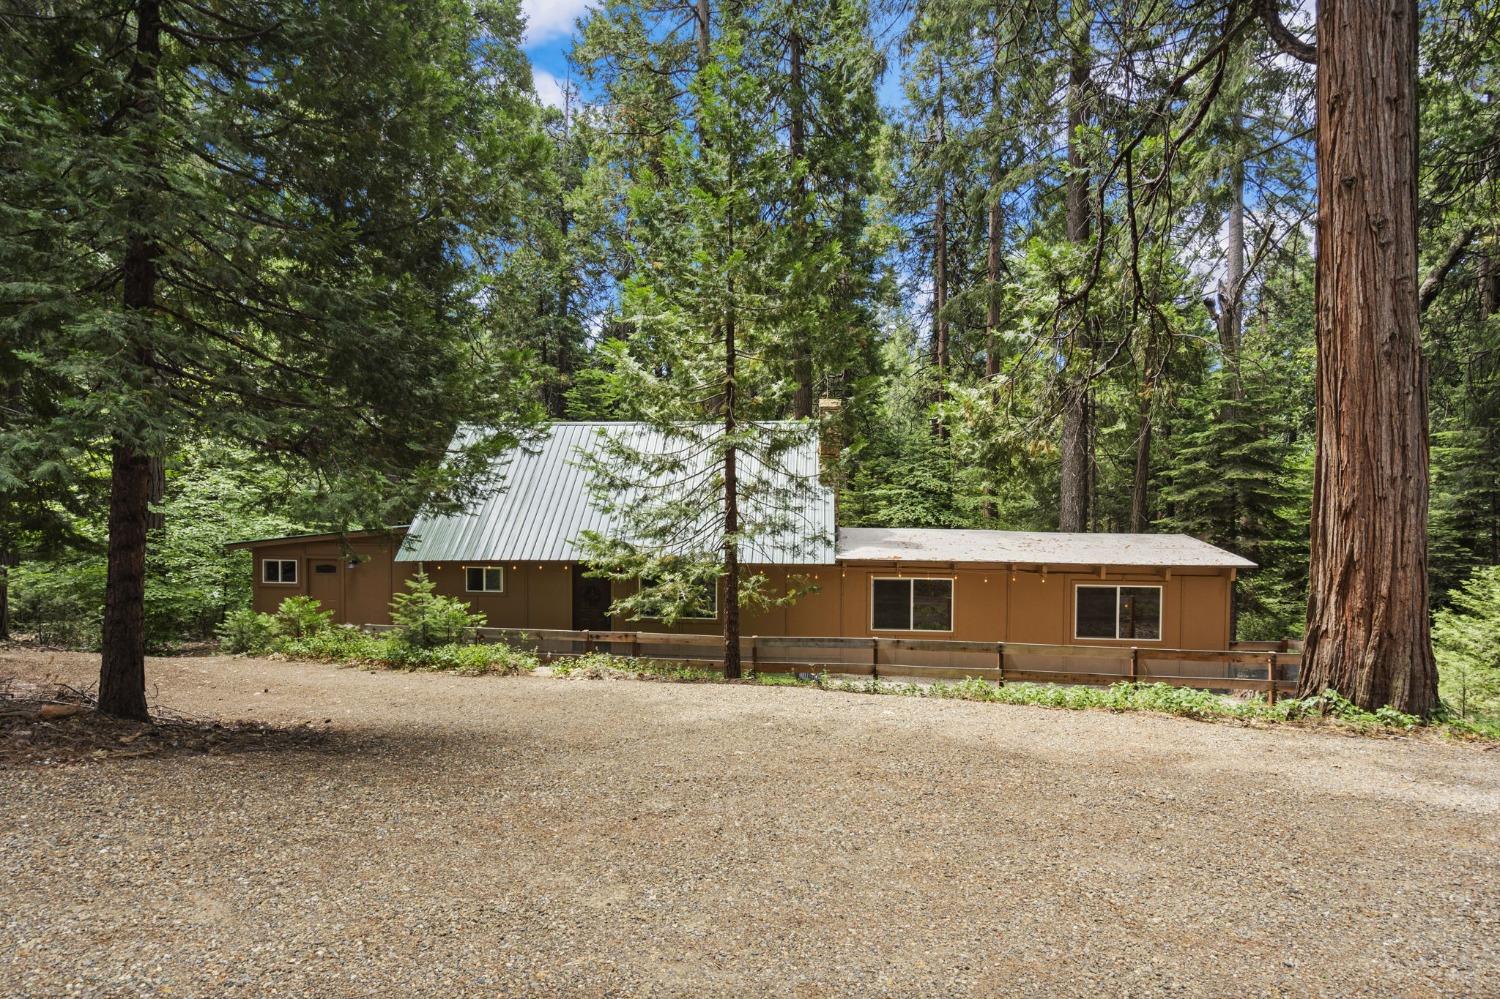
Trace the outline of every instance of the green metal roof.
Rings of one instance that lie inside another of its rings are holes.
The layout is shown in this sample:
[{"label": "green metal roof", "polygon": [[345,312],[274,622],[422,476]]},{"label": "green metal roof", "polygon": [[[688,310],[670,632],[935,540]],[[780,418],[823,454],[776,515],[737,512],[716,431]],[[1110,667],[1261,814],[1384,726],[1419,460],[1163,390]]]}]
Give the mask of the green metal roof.
[{"label": "green metal roof", "polygon": [[[459,514],[444,515],[418,514],[409,529],[406,542],[395,558],[399,561],[582,561],[585,555],[575,541],[585,530],[618,538],[617,518],[596,506],[589,493],[589,476],[580,460],[600,447],[605,435],[651,454],[676,446],[647,423],[559,422],[551,425],[539,440],[526,442],[494,460],[486,497]],[[818,482],[819,460],[817,436],[809,430],[806,441],[796,445],[781,461],[782,469],[770,471],[748,454],[741,453],[738,472],[744,482],[764,481],[785,484],[787,479],[810,490],[810,498],[797,517],[798,529],[782,536],[750,537],[742,545],[740,559],[753,564],[832,564],[834,557],[834,503],[832,491]],[[709,524],[700,541],[706,551],[717,547],[723,533]],[[746,500],[746,519],[755,520],[754,498]],[[454,443],[460,446],[474,430],[462,429]]]}]

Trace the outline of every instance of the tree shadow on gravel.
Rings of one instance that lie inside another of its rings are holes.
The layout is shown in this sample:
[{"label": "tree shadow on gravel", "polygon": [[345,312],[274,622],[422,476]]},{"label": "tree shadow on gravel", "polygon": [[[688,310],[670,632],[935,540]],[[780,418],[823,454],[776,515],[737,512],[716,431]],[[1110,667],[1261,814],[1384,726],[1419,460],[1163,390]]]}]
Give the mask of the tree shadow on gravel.
[{"label": "tree shadow on gravel", "polygon": [[43,683],[0,677],[0,765],[91,763],[146,757],[218,755],[271,751],[328,751],[334,743],[328,722],[275,725],[250,720],[225,722],[190,716],[160,708],[149,722],[130,721],[99,714],[93,691],[56,683]]}]

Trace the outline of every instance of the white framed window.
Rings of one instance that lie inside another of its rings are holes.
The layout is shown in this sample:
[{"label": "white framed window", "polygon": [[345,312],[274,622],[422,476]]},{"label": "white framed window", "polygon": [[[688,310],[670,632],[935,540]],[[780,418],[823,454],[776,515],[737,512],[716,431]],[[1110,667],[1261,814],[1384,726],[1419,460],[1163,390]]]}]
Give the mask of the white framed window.
[{"label": "white framed window", "polygon": [[270,584],[296,584],[298,580],[298,561],[294,559],[264,559],[262,563],[262,582]]},{"label": "white framed window", "polygon": [[504,589],[503,567],[495,566],[465,566],[466,591],[481,593],[502,593]]},{"label": "white framed window", "polygon": [[1162,621],[1162,586],[1080,584],[1075,589],[1075,624],[1074,637],[1078,639],[1130,639],[1160,642]]},{"label": "white framed window", "polygon": [[871,629],[877,631],[918,631],[949,632],[953,631],[953,602],[954,582],[953,578],[871,577]]}]

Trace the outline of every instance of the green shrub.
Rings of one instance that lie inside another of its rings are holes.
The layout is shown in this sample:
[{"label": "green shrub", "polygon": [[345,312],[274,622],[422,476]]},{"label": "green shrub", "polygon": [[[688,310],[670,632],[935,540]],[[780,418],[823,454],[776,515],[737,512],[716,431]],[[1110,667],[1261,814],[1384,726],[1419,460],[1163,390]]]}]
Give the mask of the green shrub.
[{"label": "green shrub", "polygon": [[325,631],[331,627],[333,612],[322,610],[320,602],[309,596],[292,596],[283,600],[275,615],[281,633],[289,638],[295,639],[307,637]]},{"label": "green shrub", "polygon": [[224,651],[237,654],[260,654],[270,651],[283,633],[277,617],[245,608],[229,612],[216,631]]},{"label": "green shrub", "polygon": [[532,671],[539,664],[534,654],[502,645],[472,644],[448,644],[425,648],[414,646],[393,635],[370,635],[350,625],[328,629],[299,639],[283,638],[276,645],[277,652],[289,658],[389,669],[446,671],[467,675],[515,675]]},{"label": "green shrub", "polygon": [[602,652],[593,652],[557,660],[551,667],[554,676],[566,678],[599,679],[646,679],[676,682],[709,682],[723,679],[721,672],[692,666],[682,662],[618,656]]},{"label": "green shrub", "polygon": [[100,646],[106,573],[103,559],[88,559],[75,562],[25,563],[9,570],[11,629],[16,634],[32,634],[40,644],[75,648],[96,649]]},{"label": "green shrub", "polygon": [[352,626],[339,626],[325,629],[300,638],[285,638],[277,643],[276,650],[287,657],[331,662],[352,663],[372,662],[381,658],[389,640],[370,635]]},{"label": "green shrub", "polygon": [[1461,587],[1448,594],[1453,606],[1439,611],[1434,618],[1433,637],[1439,677],[1439,692],[1449,712],[1458,718],[1500,722],[1500,565],[1478,569]]},{"label": "green shrub", "polygon": [[408,592],[395,594],[391,602],[391,616],[398,640],[416,649],[430,649],[459,643],[471,636],[474,629],[484,623],[486,617],[472,611],[467,603],[456,598],[436,594],[431,580],[423,572],[406,581]]}]

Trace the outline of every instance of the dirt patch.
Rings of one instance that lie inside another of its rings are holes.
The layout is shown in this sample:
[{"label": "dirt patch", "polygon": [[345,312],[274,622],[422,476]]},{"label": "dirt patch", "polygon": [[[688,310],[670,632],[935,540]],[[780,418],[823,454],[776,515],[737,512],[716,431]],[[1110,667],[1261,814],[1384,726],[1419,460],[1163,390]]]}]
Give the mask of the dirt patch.
[{"label": "dirt patch", "polygon": [[[741,685],[569,682],[541,677],[469,678],[218,657],[150,659],[152,701],[203,718],[252,718],[272,727],[321,726],[331,731],[322,750],[161,754],[98,765],[0,767],[0,995],[383,996],[1049,996],[1495,995],[1500,966],[1500,755],[1467,745],[1197,723],[1180,719]],[[0,675],[86,687],[98,669],[95,657],[0,652]]]},{"label": "dirt patch", "polygon": [[275,725],[252,721],[221,722],[162,710],[145,722],[114,718],[98,712],[94,691],[62,683],[0,676],[0,766],[93,763],[169,754],[214,754],[294,749],[311,750],[326,746],[328,718],[321,726],[311,721],[293,725]]}]

